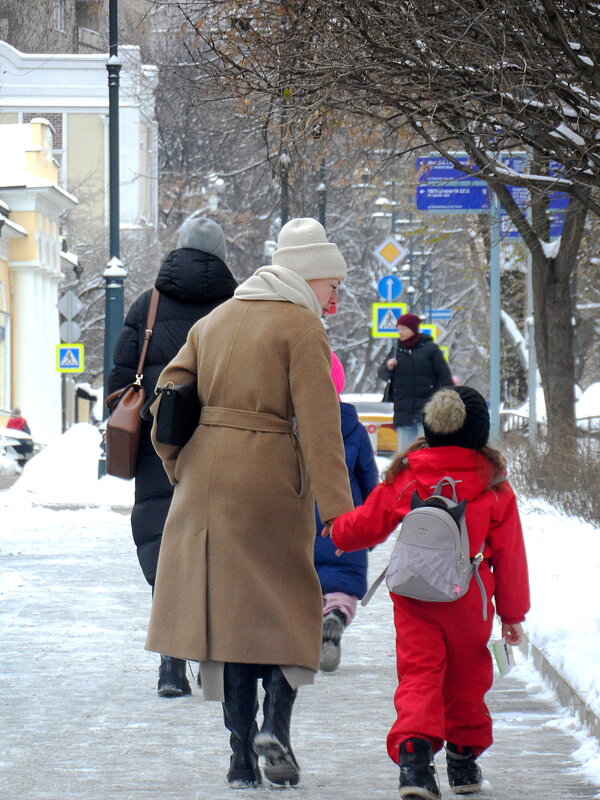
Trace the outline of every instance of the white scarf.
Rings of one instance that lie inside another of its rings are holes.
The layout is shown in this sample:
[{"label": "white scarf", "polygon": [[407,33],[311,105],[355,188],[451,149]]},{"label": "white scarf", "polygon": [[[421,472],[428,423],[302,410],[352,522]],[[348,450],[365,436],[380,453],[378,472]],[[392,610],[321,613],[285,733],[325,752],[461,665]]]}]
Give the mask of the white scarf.
[{"label": "white scarf", "polygon": [[312,311],[320,318],[322,314],[322,309],[307,281],[288,268],[277,265],[268,265],[258,268],[255,273],[235,290],[234,297],[244,300],[265,300],[286,301],[301,305]]}]

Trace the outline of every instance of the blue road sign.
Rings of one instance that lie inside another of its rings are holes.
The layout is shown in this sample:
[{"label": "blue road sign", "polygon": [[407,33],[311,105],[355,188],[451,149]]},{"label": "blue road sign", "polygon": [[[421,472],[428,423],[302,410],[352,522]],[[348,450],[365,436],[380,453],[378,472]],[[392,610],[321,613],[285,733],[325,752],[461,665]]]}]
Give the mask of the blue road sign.
[{"label": "blue road sign", "polygon": [[449,320],[452,318],[454,311],[453,309],[436,308],[438,309],[433,309],[428,315],[433,319],[443,320],[441,319]]},{"label": "blue road sign", "polygon": [[423,210],[443,213],[478,212],[489,209],[489,191],[486,185],[480,182],[475,185],[460,185],[456,184],[447,186],[418,185],[416,195],[416,205],[418,210]]},{"label": "blue road sign", "polygon": [[399,317],[407,312],[407,307],[405,303],[393,302],[385,302],[381,303],[372,303],[372,322],[371,335],[376,338],[381,337],[397,337],[398,333],[397,328],[397,321]]},{"label": "blue road sign", "polygon": [[56,345],[56,368],[58,372],[71,373],[84,372],[84,344],[77,344],[64,344]]},{"label": "blue road sign", "polygon": [[[432,155],[425,157],[416,157],[416,163],[417,179],[420,184],[442,184],[446,182],[454,182],[469,183],[477,185],[485,186],[485,182],[468,175],[454,167],[452,163],[447,159],[441,156]],[[460,163],[473,169],[477,169],[471,158],[464,154],[456,154],[455,158]]]},{"label": "blue road sign", "polygon": [[[468,175],[455,168],[449,160],[433,153],[429,156],[416,158],[416,169],[418,181],[416,203],[419,210],[442,213],[459,213],[483,211],[489,209],[489,192],[485,182]],[[523,174],[528,171],[528,160],[526,154],[520,153],[502,154],[498,161],[516,173]],[[565,210],[569,203],[569,195],[561,191],[549,191],[548,196],[548,212],[560,212]],[[529,191],[526,187],[508,186],[509,192],[520,207],[527,207],[530,199]],[[507,217],[503,215],[502,228],[502,237],[515,237],[519,235]],[[562,230],[562,221],[555,215],[551,213],[551,237],[558,236]],[[457,161],[476,170],[477,166],[466,153],[457,153],[453,155]],[[563,168],[556,162],[551,162],[548,174],[560,176]]]},{"label": "blue road sign", "polygon": [[402,280],[398,277],[393,275],[389,275],[382,278],[378,283],[378,293],[384,301],[390,302],[397,299],[402,293]]},{"label": "blue road sign", "polygon": [[548,193],[548,210],[553,211],[563,211],[567,209],[570,201],[570,197],[567,193],[558,191],[552,191]]}]

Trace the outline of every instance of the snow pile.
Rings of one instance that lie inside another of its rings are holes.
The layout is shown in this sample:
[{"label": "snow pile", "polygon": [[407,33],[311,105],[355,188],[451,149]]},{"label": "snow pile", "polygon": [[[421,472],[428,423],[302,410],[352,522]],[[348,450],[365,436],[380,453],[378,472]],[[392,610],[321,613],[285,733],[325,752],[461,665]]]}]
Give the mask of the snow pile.
[{"label": "snow pile", "polygon": [[20,468],[14,459],[7,455],[0,453],[0,475],[14,475],[20,473]]},{"label": "snow pile", "polygon": [[583,392],[576,405],[576,417],[579,421],[589,417],[597,417],[597,419],[593,420],[591,426],[595,430],[600,430],[600,381],[591,385]]},{"label": "snow pile", "polygon": [[133,481],[125,481],[108,475],[98,480],[98,465],[100,454],[101,432],[95,427],[84,422],[72,426],[67,432],[52,442],[31,459],[26,465],[21,476],[5,496],[9,500],[29,499],[35,502],[56,505],[67,505],[72,504],[98,506],[105,505],[131,505],[133,501]]},{"label": "snow pile", "polygon": [[[576,403],[575,408],[576,420],[582,420],[589,417],[599,417],[593,421],[591,428],[596,430],[600,429],[600,382],[592,384],[583,392],[576,385],[575,390]],[[546,422],[546,411],[544,394],[542,388],[538,387],[536,395],[536,416],[539,422]],[[529,414],[529,402],[527,401],[521,406],[513,412],[527,417]],[[588,429],[587,421],[579,425],[584,429]],[[506,409],[504,413],[510,413],[512,409]]]},{"label": "snow pile", "polygon": [[532,605],[524,626],[530,640],[546,657],[549,662],[581,696],[592,711],[600,718],[600,605],[598,601],[598,587],[600,583],[600,540],[594,526],[560,514],[549,504],[538,500],[519,502],[525,535],[530,576]]}]

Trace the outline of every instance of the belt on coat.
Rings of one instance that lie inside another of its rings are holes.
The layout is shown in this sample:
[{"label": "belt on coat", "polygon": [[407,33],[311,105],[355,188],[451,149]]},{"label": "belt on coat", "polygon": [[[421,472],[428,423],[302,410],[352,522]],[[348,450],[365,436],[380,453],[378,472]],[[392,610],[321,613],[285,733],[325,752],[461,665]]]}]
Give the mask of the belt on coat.
[{"label": "belt on coat", "polygon": [[201,411],[200,420],[201,425],[224,427],[263,432],[291,434],[295,432],[295,426],[294,422],[266,412],[259,412],[213,406],[203,406]]}]

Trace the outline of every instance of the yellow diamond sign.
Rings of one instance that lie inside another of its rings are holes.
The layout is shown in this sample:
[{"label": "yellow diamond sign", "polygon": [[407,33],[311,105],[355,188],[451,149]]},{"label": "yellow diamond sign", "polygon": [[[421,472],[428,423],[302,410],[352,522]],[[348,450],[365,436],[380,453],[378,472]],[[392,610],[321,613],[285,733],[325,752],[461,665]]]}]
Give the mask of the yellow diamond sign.
[{"label": "yellow diamond sign", "polygon": [[406,249],[392,237],[389,237],[384,241],[373,251],[373,255],[384,265],[391,268],[406,257],[407,253]]}]

